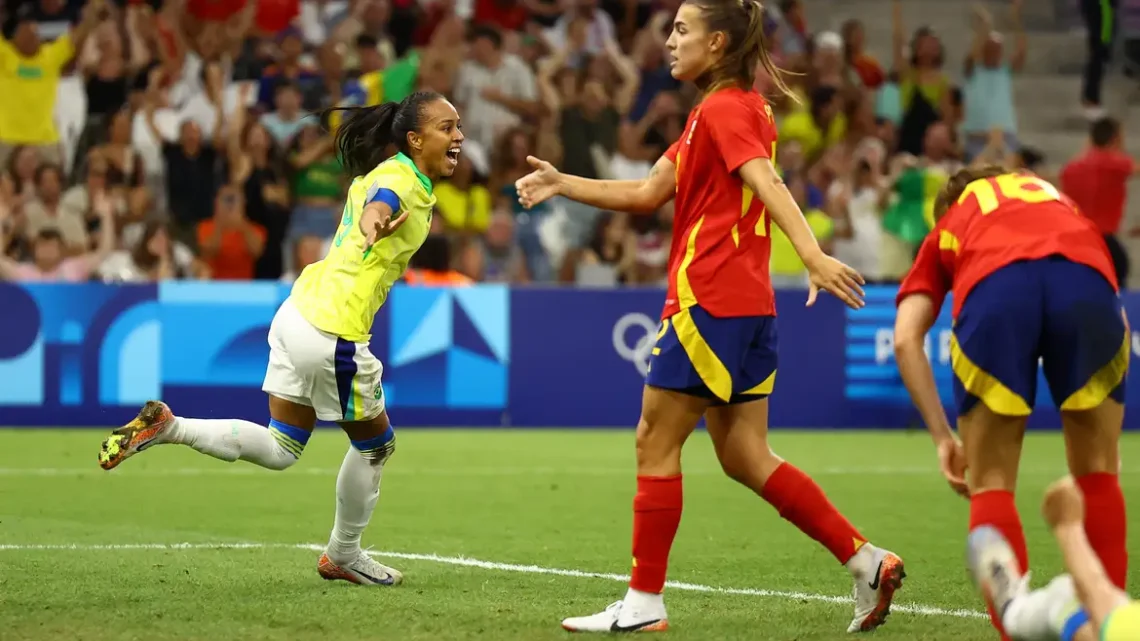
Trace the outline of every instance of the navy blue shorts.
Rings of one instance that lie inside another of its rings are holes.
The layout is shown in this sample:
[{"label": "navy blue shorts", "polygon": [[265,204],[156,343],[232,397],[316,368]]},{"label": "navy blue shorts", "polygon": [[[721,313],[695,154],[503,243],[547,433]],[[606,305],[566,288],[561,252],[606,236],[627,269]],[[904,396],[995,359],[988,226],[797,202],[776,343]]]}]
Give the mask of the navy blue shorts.
[{"label": "navy blue shorts", "polygon": [[1123,318],[1120,300],[1110,283],[1095,269],[1057,256],[1043,259],[1013,263],[998,270],[978,283],[966,298],[955,321],[951,346],[951,363],[955,375],[954,386],[959,415],[967,413],[980,401],[998,415],[1029,416],[1035,402],[1039,362],[1057,408],[1066,412],[1093,409],[1109,398],[1123,403],[1125,378],[1130,356],[1130,340]]},{"label": "navy blue shorts", "polygon": [[777,365],[777,343],[776,320],[774,316],[714,317],[698,306],[683,310],[663,321],[651,357],[646,383],[653,387],[673,390],[708,399],[719,405],[740,403],[764,398],[772,393]]}]

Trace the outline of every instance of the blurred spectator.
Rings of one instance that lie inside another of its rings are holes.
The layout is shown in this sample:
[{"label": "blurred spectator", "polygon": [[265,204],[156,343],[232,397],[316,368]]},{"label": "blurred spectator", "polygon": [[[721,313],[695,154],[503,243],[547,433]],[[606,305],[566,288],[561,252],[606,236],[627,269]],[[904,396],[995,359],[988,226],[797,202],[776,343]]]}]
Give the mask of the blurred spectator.
[{"label": "blurred spectator", "polygon": [[492,27],[481,26],[473,28],[470,38],[470,59],[463,63],[459,70],[455,92],[458,107],[463,116],[467,137],[487,148],[492,148],[497,137],[520,123],[523,117],[537,116],[541,110],[533,74],[520,59],[502,50],[502,35]]},{"label": "blurred spectator", "polygon": [[1124,150],[1123,133],[1119,122],[1110,118],[1102,118],[1090,126],[1090,144],[1087,150],[1066,164],[1060,175],[1060,187],[1077,205],[1085,216],[1094,221],[1101,230],[1112,257],[1120,287],[1125,289],[1130,269],[1129,256],[1117,236],[1123,218],[1129,179],[1140,172],[1140,166]]},{"label": "blurred spectator", "polygon": [[[770,229],[771,241],[770,273],[773,286],[779,288],[804,288],[808,286],[807,270],[788,238],[777,225],[772,224]],[[807,183],[801,175],[793,174],[787,178],[788,189],[802,210],[806,220],[825,252],[830,252],[830,242],[833,231],[832,218],[817,208],[809,207],[807,199]]]},{"label": "blurred spectator", "polygon": [[879,141],[870,139],[855,150],[854,166],[849,176],[836,182],[829,199],[831,212],[835,223],[835,235],[834,248],[836,258],[855,268],[870,282],[879,282],[884,278],[881,262],[883,224],[879,202],[884,189],[883,164],[886,158],[886,147]]},{"label": "blurred spectator", "polygon": [[472,279],[454,268],[452,263],[450,242],[446,236],[440,233],[431,233],[417,252],[412,256],[403,280],[410,285],[435,286],[462,286],[472,284]]},{"label": "blurred spectator", "polygon": [[853,19],[845,22],[842,27],[840,35],[842,40],[844,61],[848,74],[855,76],[847,78],[849,82],[854,83],[857,79],[858,85],[870,90],[876,90],[886,81],[886,75],[878,60],[865,51],[865,30],[861,21]]},{"label": "blurred spectator", "polygon": [[189,278],[202,273],[191,250],[183,244],[173,240],[165,223],[155,219],[146,222],[141,232],[130,248],[111,253],[103,262],[99,269],[99,275],[105,282],[153,282],[165,280]]},{"label": "blurred spectator", "polygon": [[464,151],[460,156],[458,165],[451,177],[435,185],[434,194],[437,200],[436,211],[444,220],[449,230],[460,232],[482,232],[487,229],[491,218],[492,204],[492,197],[486,186],[477,183],[473,164]]},{"label": "blurred spectator", "polygon": [[[556,50],[565,48],[578,41],[578,46],[570,46],[572,52],[590,55],[597,55],[603,53],[607,42],[616,40],[617,35],[614,23],[609,14],[599,9],[597,0],[568,0],[569,9],[562,14],[551,29],[546,32],[545,36],[551,47]],[[575,66],[581,60],[574,60]]]},{"label": "blurred spectator", "polygon": [[109,188],[133,188],[141,186],[145,179],[145,169],[141,155],[132,147],[132,113],[124,108],[110,115],[107,125],[106,143],[96,146],[93,151],[106,161],[107,165],[106,181]]},{"label": "blurred spectator", "polygon": [[278,58],[275,63],[268,66],[262,72],[259,86],[258,103],[267,107],[274,105],[278,86],[282,84],[291,84],[299,90],[307,108],[314,109],[321,107],[320,95],[323,90],[320,79],[313,67],[302,59],[304,44],[299,29],[289,28],[277,35],[278,47]]},{"label": "blurred spectator", "polygon": [[41,161],[36,149],[30,146],[17,146],[7,158],[6,176],[12,183],[14,191],[15,205],[18,206],[35,198],[36,194],[36,172]]},{"label": "blurred spectator", "polygon": [[197,239],[202,258],[209,268],[212,278],[219,280],[248,280],[253,278],[255,263],[265,249],[266,235],[265,229],[246,218],[244,198],[240,190],[233,186],[228,185],[218,190],[213,218],[199,222],[197,229]]},{"label": "blurred spectator", "polygon": [[807,105],[798,107],[783,119],[779,126],[780,142],[785,144],[792,141],[798,142],[809,161],[814,161],[826,147],[841,143],[846,136],[847,130],[846,116],[842,112],[842,104],[838,89],[831,86],[823,85],[813,91]]},{"label": "blurred spectator", "polygon": [[515,218],[518,242],[526,257],[528,270],[532,279],[538,282],[549,282],[553,275],[550,257],[541,239],[540,229],[551,218],[551,202],[545,202],[528,210],[519,205],[515,181],[530,172],[531,168],[525,158],[534,153],[535,135],[526,129],[518,128],[507,132],[500,140],[494,156],[494,168],[491,181],[492,189],[496,200],[495,211],[512,211]]},{"label": "blurred spectator", "polygon": [[579,285],[608,287],[634,281],[634,272],[637,256],[636,238],[632,233],[629,226],[629,214],[609,212],[604,212],[596,218],[591,238],[586,246],[579,252],[572,252],[566,257],[574,266],[574,282]]},{"label": "blurred spectator", "polygon": [[292,284],[307,266],[321,260],[325,252],[325,240],[316,236],[306,235],[296,239],[291,246],[292,256],[292,268],[281,276],[282,282]]},{"label": "blurred spectator", "polygon": [[1105,117],[1106,113],[1101,104],[1101,94],[1103,78],[1114,47],[1118,26],[1119,0],[1080,0],[1081,11],[1085,22],[1087,45],[1087,61],[1083,78],[1082,103],[1086,117],[1092,122]]},{"label": "blurred spectator", "polygon": [[475,266],[478,268],[468,275],[475,280],[487,282],[516,283],[524,283],[528,281],[525,257],[515,242],[514,233],[514,220],[510,213],[499,211],[492,216],[486,231],[474,246],[476,250]]},{"label": "blurred spectator", "polygon": [[[0,277],[10,280],[23,281],[83,282],[88,280],[115,247],[115,227],[111,208],[105,204],[98,209],[101,222],[99,240],[96,248],[68,258],[63,239],[58,229],[51,227],[42,227],[32,241],[32,260],[28,262],[17,262],[0,253]],[[0,247],[7,246],[5,228],[10,212],[5,208],[0,207]]]},{"label": "blurred spectator", "polygon": [[981,4],[975,8],[975,35],[971,51],[965,62],[965,121],[962,125],[967,160],[972,160],[987,146],[991,132],[997,130],[1003,134],[1006,149],[1017,149],[1017,123],[1014,105],[1012,74],[1021,70],[1025,63],[1027,52],[1027,40],[1020,22],[1020,0],[1014,0],[1012,11],[1012,19],[1016,36],[1014,48],[1006,61],[1002,34],[994,31],[992,18]]},{"label": "blurred spectator", "polygon": [[20,5],[14,17],[14,31],[6,39],[0,40],[0,94],[4,97],[0,104],[0,165],[5,165],[17,146],[24,145],[33,149],[41,160],[60,165],[62,160],[59,138],[53,119],[58,85],[62,71],[108,9],[105,0],[89,0],[83,11],[83,19],[70,34],[64,34],[48,44],[41,43],[38,25],[29,5]]},{"label": "blurred spectator", "polygon": [[306,115],[301,111],[302,99],[300,89],[292,82],[284,81],[277,84],[275,91],[274,103],[275,109],[261,117],[261,123],[278,146],[287,147],[291,145],[293,139],[304,125]]},{"label": "blurred spectator", "polygon": [[949,81],[942,69],[944,54],[942,43],[931,28],[923,27],[915,31],[907,47],[901,0],[893,0],[893,32],[894,66],[898,76],[901,116],[898,145],[898,150],[917,156],[922,154],[923,138],[928,127],[940,119],[939,107],[943,102],[943,97],[950,87]]},{"label": "blurred spectator", "polygon": [[65,254],[72,256],[84,253],[88,250],[88,236],[86,227],[85,210],[63,204],[63,172],[57,165],[46,164],[39,167],[36,175],[37,197],[27,202],[23,207],[24,223],[24,234],[29,241],[38,237],[42,231],[49,228],[54,230],[63,246]]},{"label": "blurred spectator", "polygon": [[322,238],[332,237],[339,223],[345,185],[342,168],[334,150],[332,137],[321,132],[318,126],[308,123],[297,135],[289,160],[293,171],[292,186],[295,203],[286,238],[295,239],[304,235],[315,235]]},{"label": "blurred spectator", "polygon": [[[285,266],[284,246],[291,216],[291,198],[282,152],[263,123],[247,119],[244,109],[238,108],[228,124],[228,145],[226,157],[230,184],[243,188],[246,216],[266,230],[266,246],[255,267],[255,277],[261,279],[276,279],[282,276]],[[247,85],[240,94],[245,95],[249,90]]]}]

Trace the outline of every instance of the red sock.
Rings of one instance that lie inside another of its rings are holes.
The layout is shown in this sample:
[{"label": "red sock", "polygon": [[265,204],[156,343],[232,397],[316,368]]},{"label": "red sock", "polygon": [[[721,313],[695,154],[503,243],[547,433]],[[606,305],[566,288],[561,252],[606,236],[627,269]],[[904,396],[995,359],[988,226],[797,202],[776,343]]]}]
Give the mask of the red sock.
[{"label": "red sock", "polygon": [[850,522],[833,506],[822,490],[810,477],[790,463],[784,462],[769,476],[760,495],[775,508],[783,518],[789,521],[810,537],[824,546],[844,565],[867,541]]},{"label": "red sock", "polygon": [[1126,585],[1128,562],[1126,527],[1126,508],[1117,474],[1098,473],[1079,477],[1076,481],[1084,496],[1085,504],[1085,532],[1091,546],[1101,561],[1110,580],[1123,591]]},{"label": "red sock", "polygon": [[[1023,573],[1028,571],[1028,556],[1024,534],[1012,492],[1001,490],[989,490],[971,496],[969,528],[971,531],[980,526],[987,525],[995,528],[1006,538],[1013,550]],[[1002,635],[1003,641],[1008,641],[1009,637],[1005,634],[1000,615],[990,607],[989,612],[993,625]]]},{"label": "red sock", "polygon": [[663,591],[666,575],[669,553],[681,519],[683,500],[682,475],[660,477],[637,476],[637,492],[634,499],[633,552],[633,565],[629,587],[644,592],[658,594]]}]

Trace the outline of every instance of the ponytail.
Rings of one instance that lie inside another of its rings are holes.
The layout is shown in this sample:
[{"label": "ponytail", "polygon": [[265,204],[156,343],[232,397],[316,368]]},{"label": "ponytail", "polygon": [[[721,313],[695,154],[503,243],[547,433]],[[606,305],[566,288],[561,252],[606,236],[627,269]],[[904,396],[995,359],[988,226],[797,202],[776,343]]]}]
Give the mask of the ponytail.
[{"label": "ponytail", "polygon": [[799,102],[799,98],[782,77],[786,72],[775,64],[768,50],[768,43],[764,33],[764,9],[758,0],[685,0],[700,9],[709,32],[723,31],[728,41],[723,57],[698,80],[698,85],[706,91],[730,84],[750,87],[754,84],[756,69],[758,64],[766,71],[781,94]]},{"label": "ponytail", "polygon": [[419,130],[422,108],[427,104],[443,97],[435,92],[415,92],[399,102],[389,102],[374,106],[362,107],[336,107],[324,110],[320,115],[321,127],[327,131],[333,131],[332,120],[334,114],[342,111],[345,115],[342,123],[335,128],[334,145],[341,162],[347,172],[354,177],[366,174],[390,156],[390,146],[395,145],[398,151],[409,155],[408,134]]}]

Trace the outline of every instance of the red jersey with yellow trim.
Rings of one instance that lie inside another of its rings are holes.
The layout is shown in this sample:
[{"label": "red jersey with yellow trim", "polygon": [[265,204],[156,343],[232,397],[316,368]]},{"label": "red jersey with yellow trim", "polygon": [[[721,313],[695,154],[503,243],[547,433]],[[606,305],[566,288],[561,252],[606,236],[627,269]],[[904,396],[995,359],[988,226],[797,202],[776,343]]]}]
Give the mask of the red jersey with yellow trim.
[{"label": "red jersey with yellow trim", "polygon": [[1097,270],[1118,290],[1114,268],[1103,237],[1095,224],[1079,212],[1075,204],[1049,183],[1033,175],[1012,173],[972,182],[924,240],[914,264],[902,284],[896,298],[896,303],[913,294],[928,294],[939,311],[947,293],[953,293],[952,317],[957,318],[962,305],[972,289],[987,276],[1013,262],[1038,259],[1058,255]]},{"label": "red jersey with yellow trim", "polygon": [[735,172],[748,160],[773,157],[778,133],[770,106],[759,93],[729,87],[710,94],[691,112],[682,136],[665,154],[676,166],[674,231],[669,260],[668,291],[662,318],[669,318],[681,310],[698,305],[714,317],[767,316],[775,315],[774,295],[769,275],[770,222],[764,207]]}]

